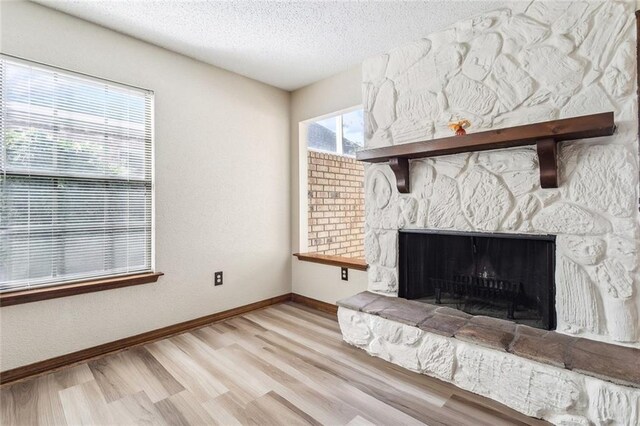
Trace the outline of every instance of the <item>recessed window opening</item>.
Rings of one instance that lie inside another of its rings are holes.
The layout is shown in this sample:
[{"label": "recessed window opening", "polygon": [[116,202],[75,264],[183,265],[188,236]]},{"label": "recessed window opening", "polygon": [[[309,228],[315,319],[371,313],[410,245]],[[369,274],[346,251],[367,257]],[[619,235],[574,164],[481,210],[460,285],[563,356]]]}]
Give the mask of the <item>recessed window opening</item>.
[{"label": "recessed window opening", "polygon": [[364,165],[355,159],[356,151],[364,146],[363,121],[363,110],[361,108],[309,121],[306,126],[307,144],[308,251],[322,254],[356,258],[364,258],[364,194],[363,190],[364,176]]},{"label": "recessed window opening", "polygon": [[152,155],[153,131],[153,92],[3,55],[0,62],[0,292],[15,291],[99,278],[150,272],[153,268],[152,236],[153,228],[152,200],[153,190]]}]

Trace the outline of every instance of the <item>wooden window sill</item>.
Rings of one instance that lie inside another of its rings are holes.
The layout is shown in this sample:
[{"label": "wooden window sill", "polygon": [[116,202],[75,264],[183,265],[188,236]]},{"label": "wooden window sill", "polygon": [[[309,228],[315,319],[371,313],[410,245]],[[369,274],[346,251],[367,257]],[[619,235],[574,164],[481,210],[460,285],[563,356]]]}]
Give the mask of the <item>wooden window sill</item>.
[{"label": "wooden window sill", "polygon": [[363,259],[352,258],[339,256],[327,255],[316,253],[294,253],[293,256],[297,257],[300,261],[304,261],[329,265],[341,267],[345,267],[351,269],[365,271],[369,268],[367,264]]},{"label": "wooden window sill", "polygon": [[137,274],[106,278],[96,279],[85,281],[46,287],[2,293],[0,293],[0,307],[8,306],[44,300],[69,296],[118,288],[155,282],[164,274],[160,272],[149,272]]}]

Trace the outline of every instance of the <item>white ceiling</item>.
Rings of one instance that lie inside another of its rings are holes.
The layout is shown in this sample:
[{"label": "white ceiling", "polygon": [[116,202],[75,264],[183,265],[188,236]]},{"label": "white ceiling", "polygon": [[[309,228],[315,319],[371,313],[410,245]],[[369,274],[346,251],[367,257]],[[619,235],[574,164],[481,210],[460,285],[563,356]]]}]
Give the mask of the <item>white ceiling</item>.
[{"label": "white ceiling", "polygon": [[482,0],[452,1],[311,1],[294,2],[252,1],[116,0],[33,0],[41,4],[217,66],[286,90],[294,90],[354,66],[366,58],[392,49],[441,29],[461,19],[515,2]]}]

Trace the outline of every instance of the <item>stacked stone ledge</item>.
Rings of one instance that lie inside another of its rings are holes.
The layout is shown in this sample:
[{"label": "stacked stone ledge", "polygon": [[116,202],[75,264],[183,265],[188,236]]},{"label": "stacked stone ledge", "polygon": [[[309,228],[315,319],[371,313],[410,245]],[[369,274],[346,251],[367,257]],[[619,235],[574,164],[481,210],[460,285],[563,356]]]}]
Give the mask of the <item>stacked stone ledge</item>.
[{"label": "stacked stone ledge", "polygon": [[454,384],[459,387],[499,401],[527,415],[545,419],[557,424],[612,424],[631,425],[640,424],[640,349],[599,342],[516,324],[510,321],[480,316],[472,316],[457,310],[399,298],[392,298],[368,292],[364,292],[338,302],[338,317],[345,342],[366,350],[370,354],[407,368]]}]

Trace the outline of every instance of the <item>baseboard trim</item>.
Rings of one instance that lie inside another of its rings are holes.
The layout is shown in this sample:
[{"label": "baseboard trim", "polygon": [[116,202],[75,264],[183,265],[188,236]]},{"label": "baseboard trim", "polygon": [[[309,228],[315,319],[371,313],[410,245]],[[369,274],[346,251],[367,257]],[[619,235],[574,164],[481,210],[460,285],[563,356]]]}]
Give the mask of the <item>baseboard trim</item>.
[{"label": "baseboard trim", "polygon": [[151,342],[213,323],[270,306],[290,301],[301,304],[319,311],[336,315],[338,306],[294,293],[289,293],[283,295],[263,300],[224,311],[201,317],[107,343],[23,366],[0,373],[0,386],[34,376],[114,352]]},{"label": "baseboard trim", "polygon": [[338,315],[337,314],[338,305],[332,304],[308,297],[294,293],[291,293],[291,301],[297,303],[301,304],[320,311],[334,315]]},{"label": "baseboard trim", "polygon": [[[103,355],[150,342],[206,325],[273,305],[293,300],[293,295],[290,293],[263,300],[235,308],[183,322],[103,344],[71,353],[19,367],[0,373],[0,385],[20,380]],[[313,307],[312,305],[300,301],[300,303]]]}]

